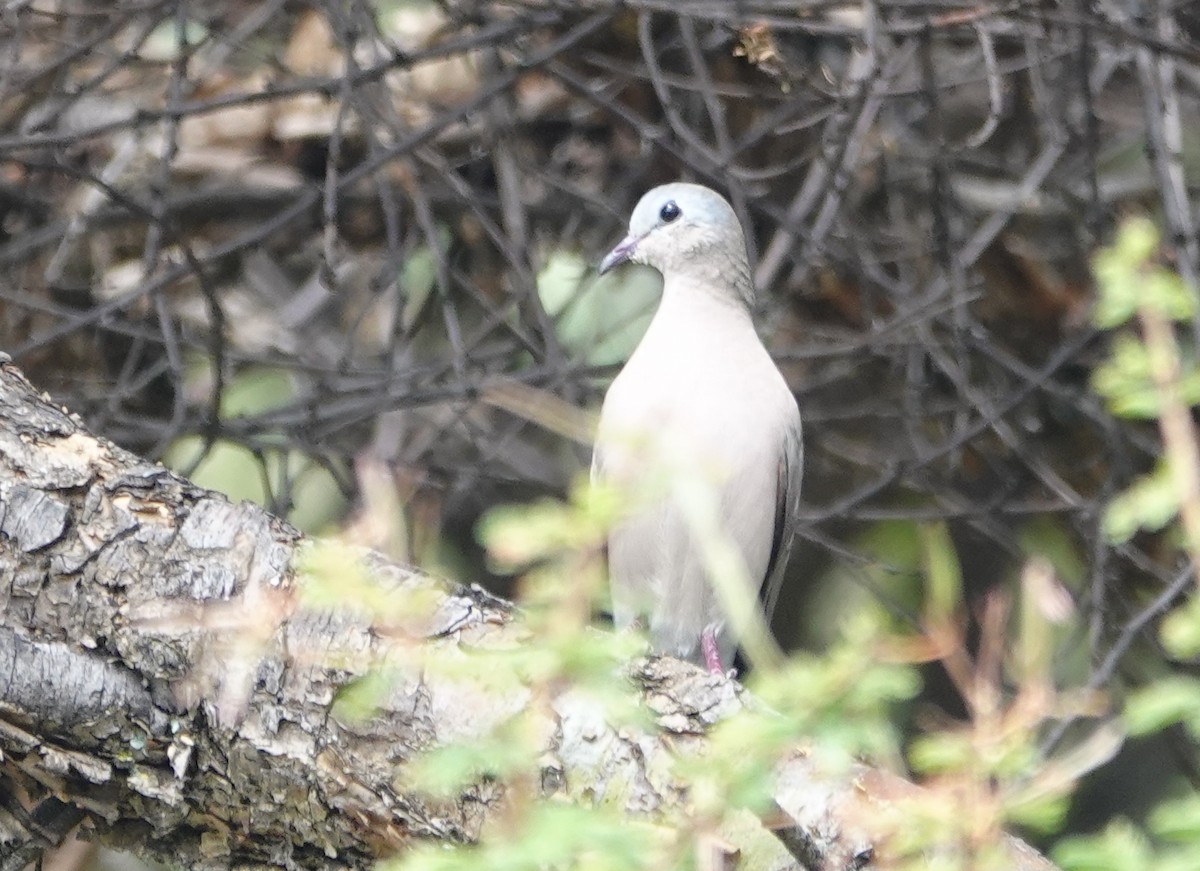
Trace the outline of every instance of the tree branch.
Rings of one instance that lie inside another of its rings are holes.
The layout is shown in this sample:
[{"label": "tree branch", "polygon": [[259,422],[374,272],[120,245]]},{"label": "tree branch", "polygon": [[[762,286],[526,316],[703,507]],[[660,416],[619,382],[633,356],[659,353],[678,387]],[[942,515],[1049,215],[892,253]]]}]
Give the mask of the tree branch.
[{"label": "tree branch", "polygon": [[[333,613],[304,606],[295,564],[308,545],[291,526],[248,503],[235,505],[86,432],[80,420],[36,392],[6,357],[0,360],[0,827],[0,871],[19,868],[79,823],[102,841],[196,869],[268,864],[288,868],[359,868],[422,840],[470,841],[505,801],[501,786],[482,782],[451,801],[430,801],[405,785],[401,764],[430,747],[481,735],[531,702],[529,696],[471,676],[472,650],[518,646],[527,633],[506,603],[477,588],[448,587],[371,555],[364,561],[374,581],[390,594],[422,594],[431,603],[385,631],[351,603]],[[631,813],[651,813],[684,797],[670,777],[670,758],[700,748],[705,730],[747,701],[739,684],[665,658],[637,664],[633,672],[663,731],[643,734],[607,726],[589,701],[565,691],[553,701],[542,789],[619,801]],[[776,795],[780,819],[729,836],[747,868],[864,868],[873,854],[870,820],[917,788],[865,766],[824,772],[811,751],[782,762]],[[337,692],[383,663],[394,677],[374,718],[339,716]],[[1014,839],[1012,868],[1041,869],[1053,866]],[[465,668],[424,671],[419,651]]]}]

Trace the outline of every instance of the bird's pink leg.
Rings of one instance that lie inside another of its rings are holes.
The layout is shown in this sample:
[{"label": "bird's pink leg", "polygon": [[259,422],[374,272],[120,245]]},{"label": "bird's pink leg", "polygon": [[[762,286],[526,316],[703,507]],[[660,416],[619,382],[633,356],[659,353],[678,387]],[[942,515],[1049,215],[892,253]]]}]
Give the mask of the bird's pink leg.
[{"label": "bird's pink leg", "polygon": [[707,626],[701,632],[701,647],[706,665],[710,673],[724,673],[713,627]]}]

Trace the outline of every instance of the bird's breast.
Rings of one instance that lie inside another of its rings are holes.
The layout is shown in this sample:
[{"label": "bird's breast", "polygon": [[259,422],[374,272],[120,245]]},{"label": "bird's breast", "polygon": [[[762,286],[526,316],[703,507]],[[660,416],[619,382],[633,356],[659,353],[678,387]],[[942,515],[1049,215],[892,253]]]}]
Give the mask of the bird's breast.
[{"label": "bird's breast", "polygon": [[602,410],[598,442],[603,449],[606,476],[615,479],[637,478],[650,473],[655,465],[687,466],[720,482],[748,463],[760,463],[773,474],[775,458],[786,423],[786,412],[795,407],[783,379],[761,346],[732,353],[705,347],[692,352],[684,345],[667,354],[636,354],[610,387]]}]

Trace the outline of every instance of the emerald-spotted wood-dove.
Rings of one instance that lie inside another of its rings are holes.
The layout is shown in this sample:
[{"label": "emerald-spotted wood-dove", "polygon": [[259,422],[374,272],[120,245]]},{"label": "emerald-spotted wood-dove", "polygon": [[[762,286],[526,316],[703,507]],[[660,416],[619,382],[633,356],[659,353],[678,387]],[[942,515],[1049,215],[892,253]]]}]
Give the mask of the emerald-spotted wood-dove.
[{"label": "emerald-spotted wood-dove", "polygon": [[[716,499],[719,527],[743,561],[753,597],[767,583],[764,600],[769,618],[790,548],[798,505],[802,460],[801,422],[795,398],[759,338],[752,319],[753,292],[743,231],[731,205],[713,190],[689,183],[672,183],[648,191],[634,208],[627,236],[601,261],[601,273],[627,261],[651,266],[663,275],[663,296],[645,336],[610,387],[603,404],[592,464],[592,478],[631,492],[648,487],[667,465],[711,483]],[[713,672],[730,668],[737,645],[696,534],[696,522],[668,484],[662,493],[637,507],[610,532],[608,545],[614,619],[619,628],[640,621],[648,631],[655,651],[705,664]]]}]

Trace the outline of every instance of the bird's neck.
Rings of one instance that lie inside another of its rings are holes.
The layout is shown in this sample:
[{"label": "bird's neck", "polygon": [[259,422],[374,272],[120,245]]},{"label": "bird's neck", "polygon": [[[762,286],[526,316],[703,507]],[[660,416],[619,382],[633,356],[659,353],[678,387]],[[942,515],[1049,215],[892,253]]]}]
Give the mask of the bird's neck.
[{"label": "bird's neck", "polygon": [[748,273],[708,274],[694,274],[685,269],[669,272],[664,278],[663,291],[657,319],[691,318],[701,320],[712,318],[730,325],[753,327],[752,308],[753,296]]},{"label": "bird's neck", "polygon": [[685,276],[673,275],[664,279],[662,299],[635,356],[640,359],[665,357],[672,365],[693,365],[697,359],[703,360],[717,352],[715,347],[727,348],[760,343],[749,307],[737,294],[701,286]]},{"label": "bird's neck", "polygon": [[664,276],[664,296],[673,288],[683,291],[682,295],[711,295],[733,304],[740,304],[748,312],[754,307],[755,297],[748,261],[743,247],[711,244],[675,252],[668,262],[661,264],[660,269]]}]

